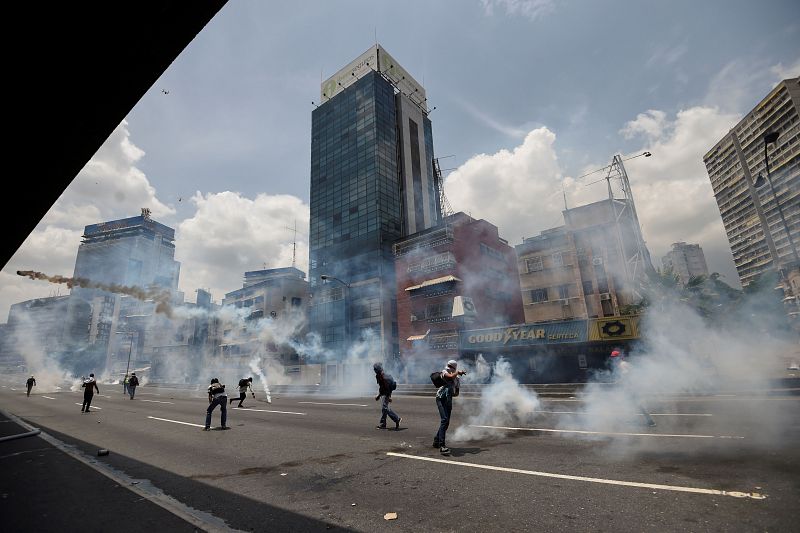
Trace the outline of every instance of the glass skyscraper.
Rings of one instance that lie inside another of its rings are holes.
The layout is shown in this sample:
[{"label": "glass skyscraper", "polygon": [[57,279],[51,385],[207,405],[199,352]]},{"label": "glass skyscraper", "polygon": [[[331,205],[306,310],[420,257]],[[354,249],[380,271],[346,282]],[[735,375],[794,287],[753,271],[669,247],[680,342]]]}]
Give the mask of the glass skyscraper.
[{"label": "glass skyscraper", "polygon": [[312,295],[309,330],[319,335],[322,349],[335,360],[346,361],[353,356],[387,360],[398,353],[393,243],[399,238],[436,225],[440,216],[438,189],[434,175],[432,131],[423,88],[379,46],[375,45],[321,85],[321,104],[312,112],[310,237],[309,278]]}]

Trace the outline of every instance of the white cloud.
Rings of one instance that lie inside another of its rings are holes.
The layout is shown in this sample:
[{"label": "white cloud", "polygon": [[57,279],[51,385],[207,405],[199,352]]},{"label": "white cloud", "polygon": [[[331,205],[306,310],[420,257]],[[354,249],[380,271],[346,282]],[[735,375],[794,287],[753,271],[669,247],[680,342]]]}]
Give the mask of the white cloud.
[{"label": "white cloud", "polygon": [[193,300],[194,291],[198,288],[209,289],[216,301],[221,301],[225,293],[241,288],[244,271],[291,266],[295,221],[297,225],[296,267],[307,273],[308,250],[306,240],[308,230],[309,206],[294,196],[260,194],[254,200],[244,197],[238,193],[226,191],[206,194],[196,193],[191,200],[198,209],[193,216],[182,221],[176,229],[176,259],[181,261],[180,287],[185,291],[187,300]]},{"label": "white cloud", "polygon": [[770,65],[766,60],[743,57],[729,62],[710,81],[705,99],[705,105],[718,107],[724,111],[744,114],[748,112],[782,80],[800,75],[800,57],[786,67],[781,63]]},{"label": "white cloud", "polygon": [[521,15],[533,21],[550,13],[555,10],[555,4],[553,0],[481,0],[485,13],[490,16],[494,15],[494,8],[497,7],[505,10],[506,15]]},{"label": "white cloud", "polygon": [[628,122],[620,132],[627,140],[635,137],[640,134],[644,134],[650,139],[657,139],[663,135],[666,125],[666,113],[658,110],[648,110],[647,112],[638,114],[636,119]]},{"label": "white cloud", "polygon": [[677,45],[671,46],[664,45],[656,47],[656,48],[646,63],[646,67],[662,67],[674,64],[684,56],[689,51],[688,42],[685,41]]},{"label": "white cloud", "polygon": [[496,131],[513,138],[521,139],[525,137],[531,128],[513,126],[503,123],[467,102],[457,98],[457,101],[467,112],[481,123]]},{"label": "white cloud", "polygon": [[542,127],[529,132],[521,145],[510,151],[505,149],[491,155],[481,154],[472,157],[457,169],[448,175],[445,181],[445,194],[454,210],[467,212],[476,218],[483,218],[499,227],[502,238],[519,243],[523,237],[535,235],[542,229],[561,224],[561,201],[560,170],[554,148],[555,134],[546,128]]}]

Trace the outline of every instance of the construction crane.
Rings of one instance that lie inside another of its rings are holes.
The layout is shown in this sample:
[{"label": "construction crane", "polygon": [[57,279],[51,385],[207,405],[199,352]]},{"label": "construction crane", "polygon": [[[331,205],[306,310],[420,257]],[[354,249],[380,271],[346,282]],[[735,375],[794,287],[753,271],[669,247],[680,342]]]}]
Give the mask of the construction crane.
[{"label": "construction crane", "polygon": [[[454,213],[454,212],[445,194],[443,183],[442,171],[439,162],[439,158],[434,158],[433,160],[434,178],[437,194],[439,198],[439,207],[441,220]],[[445,157],[451,157],[450,155]],[[451,168],[446,170],[452,170]]]}]

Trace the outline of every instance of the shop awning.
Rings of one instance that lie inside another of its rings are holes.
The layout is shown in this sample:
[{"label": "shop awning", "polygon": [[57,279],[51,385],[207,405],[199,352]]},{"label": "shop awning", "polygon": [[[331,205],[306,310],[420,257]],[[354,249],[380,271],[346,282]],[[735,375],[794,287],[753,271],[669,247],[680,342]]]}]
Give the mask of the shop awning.
[{"label": "shop awning", "polygon": [[462,281],[462,280],[452,275],[442,277],[433,279],[425,281],[421,284],[409,287],[404,290],[406,291],[410,291],[433,285],[454,281]]}]

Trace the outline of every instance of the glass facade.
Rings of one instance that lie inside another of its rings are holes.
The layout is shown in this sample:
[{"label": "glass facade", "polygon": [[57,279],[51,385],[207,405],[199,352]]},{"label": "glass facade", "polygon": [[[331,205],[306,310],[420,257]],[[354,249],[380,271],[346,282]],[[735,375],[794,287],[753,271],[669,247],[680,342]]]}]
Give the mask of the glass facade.
[{"label": "glass facade", "polygon": [[[396,325],[394,308],[395,288],[392,243],[403,234],[403,210],[399,176],[397,117],[394,87],[376,71],[370,71],[346,89],[313,111],[312,118],[309,260],[309,278],[312,293],[311,330],[319,335],[322,349],[343,360],[356,343],[367,343],[370,350],[380,349],[384,357],[397,352]],[[319,277],[324,274],[336,278],[323,282]]]}]

